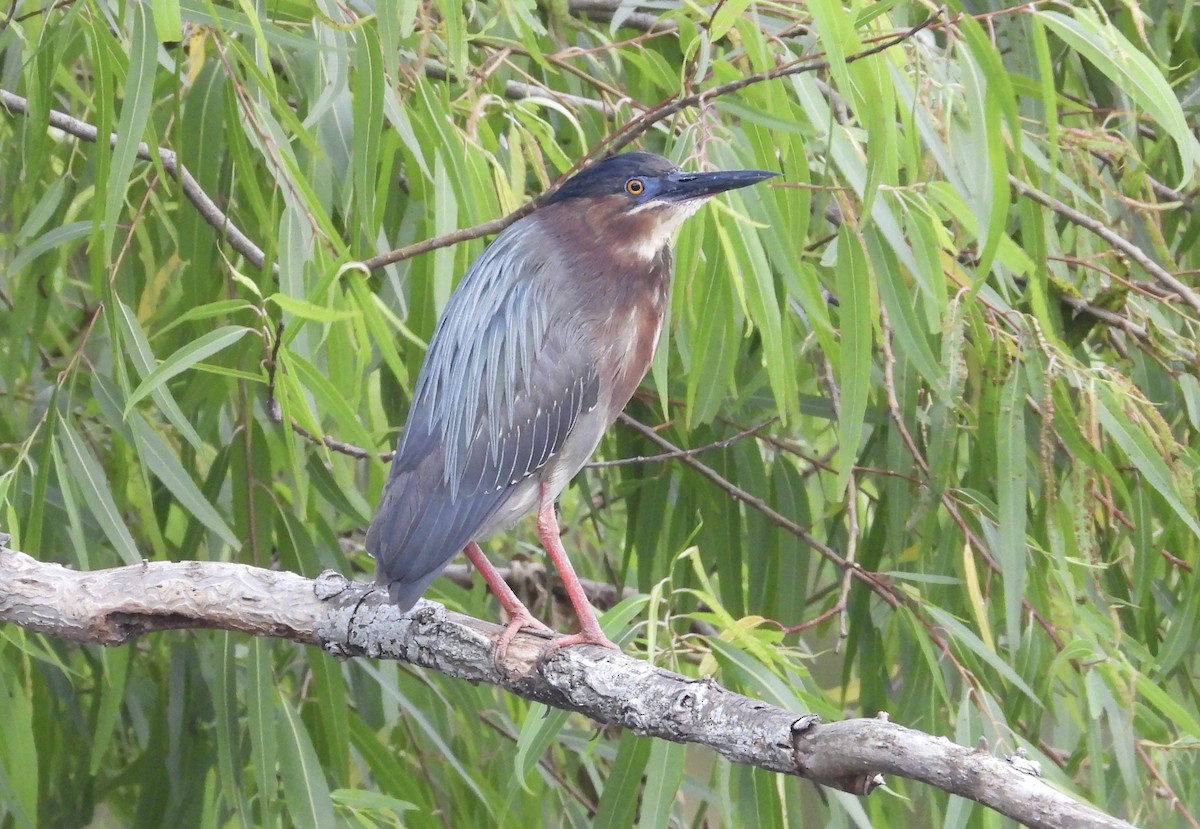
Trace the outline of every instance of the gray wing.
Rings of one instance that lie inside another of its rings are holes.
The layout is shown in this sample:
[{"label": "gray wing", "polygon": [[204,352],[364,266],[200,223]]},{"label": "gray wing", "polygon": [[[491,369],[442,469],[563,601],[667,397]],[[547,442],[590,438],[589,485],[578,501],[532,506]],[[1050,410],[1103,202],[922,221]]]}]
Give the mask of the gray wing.
[{"label": "gray wing", "polygon": [[522,221],[497,238],[463,278],[436,329],[417,382],[412,408],[378,510],[367,536],[367,547],[377,561],[377,580],[390,586],[393,601],[405,608],[411,606],[453,556],[478,534],[561,449],[580,418],[596,406],[600,384],[594,361],[574,345],[575,327],[550,311],[542,294],[540,272],[520,263],[545,257],[516,257],[517,248],[528,241]]}]

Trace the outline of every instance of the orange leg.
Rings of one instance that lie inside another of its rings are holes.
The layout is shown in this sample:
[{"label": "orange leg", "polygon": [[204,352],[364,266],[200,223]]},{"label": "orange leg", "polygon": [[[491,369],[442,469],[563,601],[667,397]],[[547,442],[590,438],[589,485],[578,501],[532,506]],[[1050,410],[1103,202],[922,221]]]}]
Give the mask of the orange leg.
[{"label": "orange leg", "polygon": [[482,552],[476,542],[470,542],[464,550],[465,555],[483,578],[491,591],[497,598],[509,618],[504,631],[495,644],[492,653],[493,661],[498,665],[503,660],[508,646],[517,633],[524,627],[551,632],[550,628],[533,616],[509,586],[502,576]]},{"label": "orange leg", "polygon": [[544,502],[538,514],[537,525],[539,536],[547,552],[558,571],[569,599],[578,618],[581,629],[579,633],[556,639],[543,651],[543,658],[562,648],[578,644],[593,644],[615,650],[621,650],[602,631],[584,590],[562,545],[553,501]]}]

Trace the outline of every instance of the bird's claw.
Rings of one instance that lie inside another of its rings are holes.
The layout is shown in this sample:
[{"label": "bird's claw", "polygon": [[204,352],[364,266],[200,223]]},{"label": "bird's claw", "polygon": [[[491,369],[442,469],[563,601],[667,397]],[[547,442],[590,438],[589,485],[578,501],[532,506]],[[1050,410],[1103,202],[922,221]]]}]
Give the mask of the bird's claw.
[{"label": "bird's claw", "polygon": [[585,644],[589,644],[620,652],[620,646],[610,640],[602,631],[585,631],[557,638],[548,643],[543,649],[539,657],[539,661],[545,661],[564,648]]},{"label": "bird's claw", "polygon": [[539,620],[526,610],[522,608],[510,616],[504,630],[493,646],[491,652],[492,661],[496,668],[502,672],[504,671],[503,662],[507,654],[507,650],[511,642],[520,631],[525,628],[552,633],[552,629]]}]

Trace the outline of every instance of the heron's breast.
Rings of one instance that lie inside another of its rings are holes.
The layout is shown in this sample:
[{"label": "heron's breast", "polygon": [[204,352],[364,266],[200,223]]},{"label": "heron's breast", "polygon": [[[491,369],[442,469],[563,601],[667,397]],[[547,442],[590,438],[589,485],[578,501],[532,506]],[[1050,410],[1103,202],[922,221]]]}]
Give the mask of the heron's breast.
[{"label": "heron's breast", "polygon": [[601,361],[601,369],[611,371],[609,406],[610,423],[626,404],[648,371],[653,360],[660,337],[664,318],[668,284],[664,279],[662,284],[644,292],[636,302],[616,308],[601,326],[600,341],[606,344],[606,359]]}]

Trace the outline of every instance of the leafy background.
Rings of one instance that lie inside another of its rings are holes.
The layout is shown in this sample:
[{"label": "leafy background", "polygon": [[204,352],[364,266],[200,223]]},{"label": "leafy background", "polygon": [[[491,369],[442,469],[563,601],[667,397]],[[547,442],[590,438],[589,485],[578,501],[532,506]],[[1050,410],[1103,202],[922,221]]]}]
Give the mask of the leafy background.
[{"label": "leafy background", "polygon": [[[795,63],[802,71],[707,97],[648,123],[633,143],[695,168],[771,167],[783,182],[716,199],[680,232],[669,339],[629,413],[676,447],[709,447],[693,456],[589,469],[562,498],[567,545],[587,577],[633,589],[605,622],[630,650],[779,704],[832,718],[888,712],[894,721],[1004,753],[1023,746],[1057,786],[1146,826],[1200,826],[1200,588],[1195,474],[1200,456],[1195,216],[1198,13],[1191,2],[952,4],[942,12],[917,2],[655,4],[429,2],[13,0],[0,15],[0,87],[29,101],[0,123],[0,522],[17,549],[83,569],[165,559],[233,560],[315,574],[326,567],[367,578],[361,542],[387,467],[330,450],[285,425],[377,452],[393,446],[435,316],[485,239],[476,237],[368,271],[355,261],[506,215],[631,121],[667,102]],[[110,651],[0,629],[0,826],[1004,826],[984,809],[897,778],[866,801],[727,764],[700,750],[637,738],[404,665],[337,661],[297,646],[210,632],[176,632]],[[236,251],[204,220],[162,163],[138,160],[137,143],[170,148],[237,227],[265,250],[265,266]],[[486,619],[497,613],[483,588],[439,579],[429,596]],[[629,424],[616,426],[599,452],[607,460],[659,454],[663,446]],[[541,562],[530,525],[488,545],[497,561]],[[90,122],[116,142],[87,143],[45,125],[51,108]],[[934,15],[928,28],[860,60],[852,56]]]}]

